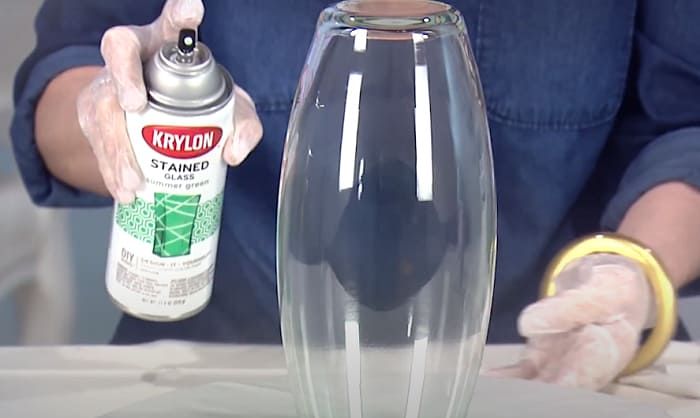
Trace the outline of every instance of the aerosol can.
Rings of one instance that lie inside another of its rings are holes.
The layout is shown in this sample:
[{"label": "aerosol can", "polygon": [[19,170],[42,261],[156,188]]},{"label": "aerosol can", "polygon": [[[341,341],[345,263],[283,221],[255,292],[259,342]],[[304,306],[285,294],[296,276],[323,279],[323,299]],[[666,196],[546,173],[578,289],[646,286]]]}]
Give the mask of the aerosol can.
[{"label": "aerosol can", "polygon": [[106,273],[107,291],[116,305],[131,316],[154,321],[178,321],[194,315],[204,309],[211,295],[227,166],[221,156],[225,141],[230,136],[233,117],[233,81],[229,73],[215,62],[209,49],[198,41],[195,30],[181,30],[177,42],[167,43],[145,63],[144,77],[149,99],[145,111],[126,114],[127,130],[136,159],[145,179],[145,185],[132,204],[115,206]]}]

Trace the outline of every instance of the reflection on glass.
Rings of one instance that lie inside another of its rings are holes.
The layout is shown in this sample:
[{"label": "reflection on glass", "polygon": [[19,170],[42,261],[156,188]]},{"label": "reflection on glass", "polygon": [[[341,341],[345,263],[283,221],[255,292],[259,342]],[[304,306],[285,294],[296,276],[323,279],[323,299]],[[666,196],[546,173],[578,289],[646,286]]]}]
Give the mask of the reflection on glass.
[{"label": "reflection on glass", "polygon": [[294,393],[301,416],[323,418],[464,417],[479,367],[490,309],[495,257],[495,200],[490,142],[482,94],[461,16],[451,7],[434,1],[377,1],[347,1],[324,11],[300,82],[286,142],[281,185],[278,232],[278,276],[283,338]]}]

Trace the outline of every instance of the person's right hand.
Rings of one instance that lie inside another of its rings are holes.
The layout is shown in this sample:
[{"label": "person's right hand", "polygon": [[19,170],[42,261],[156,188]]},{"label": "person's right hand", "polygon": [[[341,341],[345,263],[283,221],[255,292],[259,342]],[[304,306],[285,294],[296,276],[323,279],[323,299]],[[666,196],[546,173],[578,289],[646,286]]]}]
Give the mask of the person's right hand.
[{"label": "person's right hand", "polygon": [[[142,64],[165,42],[177,39],[179,31],[184,28],[195,28],[200,25],[204,12],[202,0],[167,0],[160,16],[151,24],[143,26],[116,26],[106,31],[102,39],[101,50],[105,65],[98,75],[80,94],[77,101],[77,109],[80,126],[94,153],[107,190],[119,203],[129,203],[134,200],[136,192],[142,187],[143,177],[134,156],[127,134],[124,112],[138,112],[147,105],[147,96],[143,78]],[[236,165],[243,161],[262,138],[262,126],[256,112],[254,103],[246,92],[236,85],[235,89],[236,101],[234,119],[230,122],[236,127],[232,137],[227,138],[222,157],[231,165]]]}]

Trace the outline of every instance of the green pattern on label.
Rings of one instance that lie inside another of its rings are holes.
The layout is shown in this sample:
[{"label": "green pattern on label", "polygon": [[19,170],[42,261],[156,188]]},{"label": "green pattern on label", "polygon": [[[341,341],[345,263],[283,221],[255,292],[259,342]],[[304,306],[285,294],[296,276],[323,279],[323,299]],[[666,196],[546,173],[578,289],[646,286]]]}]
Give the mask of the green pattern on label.
[{"label": "green pattern on label", "polygon": [[[127,233],[136,239],[153,246],[156,227],[156,212],[155,205],[144,200],[138,198],[129,205],[118,205],[116,216],[116,223]],[[198,243],[207,239],[214,235],[217,231],[221,218],[221,213],[223,202],[223,194],[219,194],[212,199],[201,203],[196,212],[191,240],[192,244]]]},{"label": "green pattern on label", "polygon": [[223,203],[223,194],[220,194],[212,199],[203,203],[200,207],[194,223],[194,229],[192,239],[193,243],[200,242],[214,235],[218,230],[221,219],[221,214]]},{"label": "green pattern on label", "polygon": [[155,229],[153,253],[161,257],[174,257],[188,255],[191,249],[191,242],[195,219],[199,207],[200,195],[177,195],[161,193],[155,193]]},{"label": "green pattern on label", "polygon": [[116,216],[116,223],[126,232],[133,237],[141,241],[152,244],[155,227],[155,214],[154,205],[144,200],[138,198],[130,204],[126,205],[118,205]]}]

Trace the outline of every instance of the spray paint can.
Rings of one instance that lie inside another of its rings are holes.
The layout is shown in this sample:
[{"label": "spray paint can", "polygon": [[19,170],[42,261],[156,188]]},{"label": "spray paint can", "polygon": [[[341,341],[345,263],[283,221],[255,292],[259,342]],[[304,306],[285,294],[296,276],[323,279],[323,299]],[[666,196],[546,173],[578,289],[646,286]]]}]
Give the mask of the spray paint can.
[{"label": "spray paint can", "polygon": [[178,321],[194,315],[204,309],[211,296],[227,167],[222,157],[225,140],[230,136],[233,117],[233,81],[229,73],[214,61],[210,50],[196,39],[196,31],[188,29],[180,32],[178,41],[165,44],[144,66],[144,80],[150,101],[144,111],[126,114],[127,130],[135,156],[145,179],[145,185],[132,204],[115,206],[106,273],[106,288],[114,303],[123,311],[138,318],[154,321]]}]

